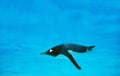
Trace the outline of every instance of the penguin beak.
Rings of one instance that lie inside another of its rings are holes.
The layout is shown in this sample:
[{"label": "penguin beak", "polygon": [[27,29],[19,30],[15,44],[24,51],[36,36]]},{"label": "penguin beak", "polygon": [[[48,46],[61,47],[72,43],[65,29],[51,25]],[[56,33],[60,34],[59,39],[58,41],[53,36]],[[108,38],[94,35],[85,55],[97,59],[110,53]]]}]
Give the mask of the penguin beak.
[{"label": "penguin beak", "polygon": [[46,54],[48,53],[44,52],[39,55],[48,55]]}]

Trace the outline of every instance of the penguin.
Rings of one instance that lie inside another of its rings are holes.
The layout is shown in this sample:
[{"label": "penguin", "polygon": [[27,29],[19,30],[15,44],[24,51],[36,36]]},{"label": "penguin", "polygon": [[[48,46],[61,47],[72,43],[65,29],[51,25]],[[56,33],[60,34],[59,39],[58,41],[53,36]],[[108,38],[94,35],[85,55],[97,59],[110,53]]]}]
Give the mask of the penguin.
[{"label": "penguin", "polygon": [[67,44],[63,44],[57,45],[49,49],[45,52],[42,52],[41,55],[49,55],[55,57],[61,54],[67,57],[74,65],[77,69],[81,70],[81,68],[77,63],[73,57],[68,51],[72,50],[73,52],[84,53],[88,51],[91,51],[93,47],[94,48],[96,46],[86,46],[78,44],[70,43],[65,43]]}]

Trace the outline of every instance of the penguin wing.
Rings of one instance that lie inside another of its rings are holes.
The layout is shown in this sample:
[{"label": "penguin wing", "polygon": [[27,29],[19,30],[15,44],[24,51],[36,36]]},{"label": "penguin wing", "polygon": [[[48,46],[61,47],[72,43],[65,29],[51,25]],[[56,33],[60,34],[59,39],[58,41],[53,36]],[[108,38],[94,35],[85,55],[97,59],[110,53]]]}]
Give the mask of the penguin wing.
[{"label": "penguin wing", "polygon": [[62,54],[66,56],[67,56],[70,60],[75,66],[76,68],[80,70],[81,68],[74,59],[72,55],[68,52]]}]

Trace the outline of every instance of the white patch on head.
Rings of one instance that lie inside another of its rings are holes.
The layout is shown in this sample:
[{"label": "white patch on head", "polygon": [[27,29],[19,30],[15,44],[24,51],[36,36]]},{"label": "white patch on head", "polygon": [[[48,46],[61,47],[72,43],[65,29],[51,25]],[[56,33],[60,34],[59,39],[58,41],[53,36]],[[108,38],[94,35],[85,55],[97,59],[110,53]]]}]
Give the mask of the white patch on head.
[{"label": "white patch on head", "polygon": [[54,50],[50,49],[49,52],[52,52]]}]

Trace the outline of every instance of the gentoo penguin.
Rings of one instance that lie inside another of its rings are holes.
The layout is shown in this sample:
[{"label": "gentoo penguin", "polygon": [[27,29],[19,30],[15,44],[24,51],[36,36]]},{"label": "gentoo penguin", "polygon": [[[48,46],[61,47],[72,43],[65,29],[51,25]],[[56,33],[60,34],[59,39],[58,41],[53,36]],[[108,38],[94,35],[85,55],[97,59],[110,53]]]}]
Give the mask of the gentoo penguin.
[{"label": "gentoo penguin", "polygon": [[69,44],[62,44],[55,46],[51,48],[45,52],[41,53],[41,55],[46,55],[55,56],[53,57],[60,55],[58,54],[62,54],[69,58],[71,62],[75,65],[76,68],[80,70],[81,68],[74,59],[73,56],[67,51],[71,50],[75,52],[82,53],[89,51],[93,50],[91,49],[95,47],[96,46],[85,46],[77,44],[67,43]]}]

